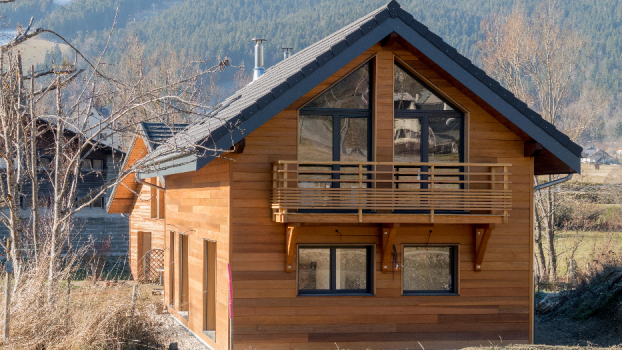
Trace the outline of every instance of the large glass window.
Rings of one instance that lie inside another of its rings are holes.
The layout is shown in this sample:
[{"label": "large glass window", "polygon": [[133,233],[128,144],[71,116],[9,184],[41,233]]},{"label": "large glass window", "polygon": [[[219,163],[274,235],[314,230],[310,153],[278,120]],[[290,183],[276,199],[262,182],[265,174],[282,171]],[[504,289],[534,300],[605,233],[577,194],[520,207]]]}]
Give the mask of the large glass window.
[{"label": "large glass window", "polygon": [[453,246],[440,247],[436,246],[405,246],[403,256],[403,291],[405,295],[410,294],[455,294],[457,291],[457,256],[457,247]]},{"label": "large glass window", "polygon": [[298,160],[306,162],[299,170],[307,170],[311,172],[298,174],[300,179],[308,179],[310,182],[300,182],[298,186],[320,188],[349,187],[347,183],[340,185],[339,181],[332,181],[355,176],[338,173],[341,171],[348,172],[359,168],[327,164],[321,162],[352,162],[359,163],[371,161],[371,134],[372,130],[371,119],[371,62],[367,62],[328,89],[309,103],[300,111],[298,131]]},{"label": "large glass window", "polygon": [[[434,189],[455,189],[464,187],[460,182],[464,178],[451,174],[461,171],[461,167],[442,167],[442,163],[464,163],[464,117],[462,113],[429,88],[403,67],[396,63],[394,73],[394,161],[402,163],[441,163],[436,166],[435,180],[441,182],[434,184]],[[428,166],[417,166],[401,165],[396,167],[398,187],[404,189],[430,188]]]},{"label": "large glass window", "polygon": [[298,254],[298,282],[299,294],[303,295],[308,294],[370,294],[373,275],[373,247],[300,247]]}]

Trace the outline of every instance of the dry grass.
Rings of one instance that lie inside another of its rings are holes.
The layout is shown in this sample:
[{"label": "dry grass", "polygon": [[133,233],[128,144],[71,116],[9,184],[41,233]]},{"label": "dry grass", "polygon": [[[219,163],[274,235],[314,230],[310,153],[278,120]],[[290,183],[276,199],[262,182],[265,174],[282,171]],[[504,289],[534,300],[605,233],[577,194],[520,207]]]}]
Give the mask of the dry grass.
[{"label": "dry grass", "polygon": [[[85,257],[78,254],[74,254],[63,261],[64,267],[59,267],[52,284],[51,293],[48,297],[48,263],[45,259],[27,266],[12,294],[10,309],[10,336],[8,341],[0,340],[0,348],[5,349],[35,349],[40,350],[63,349],[162,349],[162,343],[157,339],[155,330],[158,325],[153,319],[157,303],[146,293],[139,288],[134,302],[132,301],[133,287],[128,282],[114,283],[107,283],[87,281],[67,284],[67,279],[75,275],[78,264]],[[4,327],[4,311],[0,309],[0,330]],[[4,286],[2,292],[2,301],[4,297]]]},{"label": "dry grass", "polygon": [[607,184],[622,183],[622,165],[600,165],[600,169],[596,170],[594,164],[582,164],[581,171],[582,173],[579,175],[575,175],[571,181],[572,182],[586,183],[595,184]]}]

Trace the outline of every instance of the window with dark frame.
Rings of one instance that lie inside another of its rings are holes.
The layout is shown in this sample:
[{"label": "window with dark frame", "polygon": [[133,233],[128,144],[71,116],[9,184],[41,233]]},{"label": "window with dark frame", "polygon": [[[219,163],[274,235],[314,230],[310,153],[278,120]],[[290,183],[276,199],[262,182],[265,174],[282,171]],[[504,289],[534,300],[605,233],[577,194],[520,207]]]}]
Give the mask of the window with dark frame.
[{"label": "window with dark frame", "polygon": [[[350,168],[337,165],[321,165],[313,162],[367,162],[372,160],[372,120],[371,116],[372,76],[372,61],[370,60],[356,69],[306,105],[299,113],[298,154],[298,160],[310,163],[300,165],[300,170],[309,170],[309,173],[301,173],[299,178],[311,180],[307,182],[299,182],[299,186],[303,187],[336,188],[340,187],[340,183],[331,181],[350,176],[358,178],[357,175],[348,175],[340,174],[339,170],[350,171],[359,167]],[[329,174],[313,173],[313,170],[320,171],[332,171],[337,173]]]},{"label": "window with dark frame", "polygon": [[373,246],[307,246],[298,248],[298,285],[299,295],[371,295],[373,290]]},{"label": "window with dark frame", "polygon": [[404,246],[403,251],[403,295],[450,295],[457,294],[458,252],[458,246]]},{"label": "window with dark frame", "polygon": [[[442,163],[461,163],[465,162],[464,147],[464,131],[465,127],[464,114],[419,80],[408,70],[396,62],[394,68],[394,161],[402,163],[441,163],[435,166],[436,171],[435,180],[442,180],[446,183],[436,183],[434,189],[460,189],[465,187],[461,182],[465,178],[457,173],[463,171],[464,167],[442,167]],[[396,166],[396,180],[401,180],[397,188],[406,189],[416,189],[429,187],[425,180],[430,179],[428,174],[418,174],[429,172],[429,166]]]}]

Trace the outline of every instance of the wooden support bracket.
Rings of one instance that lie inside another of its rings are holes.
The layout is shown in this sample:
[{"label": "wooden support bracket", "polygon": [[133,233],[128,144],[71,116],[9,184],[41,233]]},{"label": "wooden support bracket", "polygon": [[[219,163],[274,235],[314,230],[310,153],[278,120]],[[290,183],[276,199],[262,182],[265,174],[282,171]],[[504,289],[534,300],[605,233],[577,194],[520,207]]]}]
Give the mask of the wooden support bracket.
[{"label": "wooden support bracket", "polygon": [[381,231],[383,245],[382,266],[382,272],[388,272],[400,270],[398,265],[397,269],[392,260],[393,247],[399,226],[399,224],[388,224],[382,226],[382,233]]},{"label": "wooden support bracket", "polygon": [[492,231],[495,227],[494,223],[488,225],[475,228],[475,237],[476,241],[475,248],[475,262],[474,271],[481,271],[482,264],[487,247]]},{"label": "wooden support bracket", "polygon": [[296,248],[297,236],[299,232],[300,228],[300,223],[290,224],[286,226],[286,257],[285,272],[292,272],[293,266],[294,256],[296,252]]}]

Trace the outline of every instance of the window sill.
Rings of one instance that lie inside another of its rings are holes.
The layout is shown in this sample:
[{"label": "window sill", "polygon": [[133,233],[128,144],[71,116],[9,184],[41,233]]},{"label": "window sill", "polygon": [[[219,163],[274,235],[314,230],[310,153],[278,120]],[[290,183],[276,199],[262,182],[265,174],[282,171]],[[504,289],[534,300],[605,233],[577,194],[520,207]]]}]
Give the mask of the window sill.
[{"label": "window sill", "polygon": [[216,340],[215,335],[215,331],[203,331],[204,336],[205,335],[213,341],[215,342]]},{"label": "window sill", "polygon": [[458,293],[445,293],[435,292],[431,292],[409,293],[404,292],[402,295],[403,296],[460,296],[460,294]]},{"label": "window sill", "polygon": [[187,322],[188,319],[188,311],[178,311],[178,314],[183,317]]},{"label": "window sill", "polygon": [[337,296],[346,297],[354,297],[352,296],[361,297],[375,297],[375,294],[371,293],[319,293],[315,294],[298,294],[297,297],[333,297]]}]

